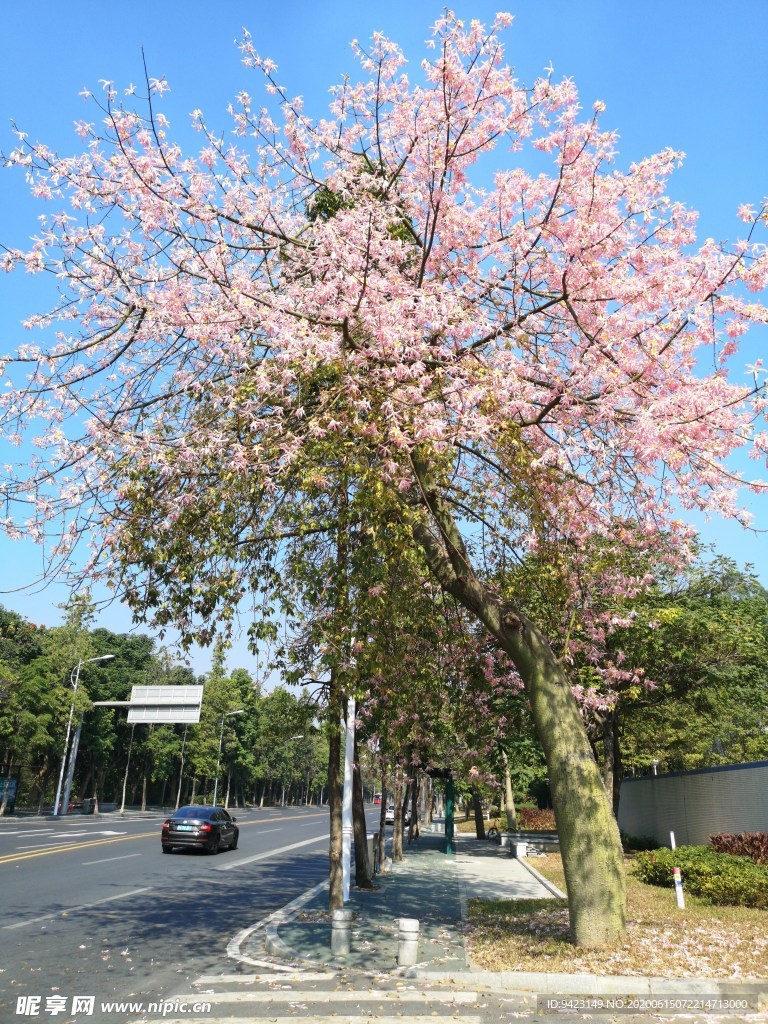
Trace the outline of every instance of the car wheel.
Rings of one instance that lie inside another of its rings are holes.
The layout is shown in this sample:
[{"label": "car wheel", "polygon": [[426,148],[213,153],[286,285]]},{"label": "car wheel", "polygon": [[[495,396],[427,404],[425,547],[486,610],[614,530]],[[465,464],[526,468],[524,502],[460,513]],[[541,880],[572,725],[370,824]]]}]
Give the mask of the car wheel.
[{"label": "car wheel", "polygon": [[213,855],[218,854],[220,847],[221,838],[219,834],[217,834],[210,844],[209,848],[209,852]]},{"label": "car wheel", "polygon": [[163,854],[171,854],[173,851],[173,847],[172,847],[168,845],[164,845],[163,844],[162,849]]},{"label": "car wheel", "polygon": [[239,836],[239,830],[235,828],[232,840],[229,847],[230,850],[236,850],[238,846]]}]

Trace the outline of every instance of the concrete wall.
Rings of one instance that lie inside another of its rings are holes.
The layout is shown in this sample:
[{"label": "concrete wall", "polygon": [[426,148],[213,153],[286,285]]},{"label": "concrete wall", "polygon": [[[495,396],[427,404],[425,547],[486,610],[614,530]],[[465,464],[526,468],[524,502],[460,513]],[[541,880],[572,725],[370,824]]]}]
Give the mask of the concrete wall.
[{"label": "concrete wall", "polygon": [[674,831],[677,845],[706,845],[709,835],[719,833],[768,832],[768,761],[627,779],[622,781],[619,810],[619,828],[629,836],[651,836],[664,845],[670,845],[670,831]]}]

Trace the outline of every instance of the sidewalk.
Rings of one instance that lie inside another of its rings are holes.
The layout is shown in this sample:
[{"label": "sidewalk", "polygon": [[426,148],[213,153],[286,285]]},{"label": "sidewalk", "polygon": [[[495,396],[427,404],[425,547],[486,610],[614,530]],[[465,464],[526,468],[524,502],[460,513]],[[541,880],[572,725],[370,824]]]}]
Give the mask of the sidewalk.
[{"label": "sidewalk", "polygon": [[[514,993],[578,994],[588,996],[620,994],[653,997],[694,996],[701,993],[729,996],[760,993],[764,1004],[768,981],[664,978],[539,972],[497,972],[474,969],[465,944],[466,901],[472,897],[498,900],[555,898],[565,895],[540,875],[527,859],[517,860],[495,843],[457,834],[455,856],[444,854],[444,835],[426,832],[406,850],[404,860],[376,878],[376,890],[352,890],[346,907],[354,912],[350,954],[334,957],[330,947],[331,928],[327,906],[327,885],[322,885],[247,932],[229,947],[228,954],[246,965],[267,967],[270,963],[305,971],[362,972],[370,976],[394,976],[436,984],[446,982]],[[413,967],[397,967],[398,919],[415,917],[420,923],[418,963]]]},{"label": "sidewalk", "polygon": [[352,889],[346,908],[353,910],[352,949],[348,955],[334,958],[330,949],[330,926],[327,905],[327,886],[323,886],[300,905],[293,905],[267,924],[263,932],[256,931],[241,945],[240,953],[249,959],[259,959],[266,952],[281,959],[316,966],[357,969],[375,973],[397,972],[398,919],[409,918],[420,921],[418,968],[398,969],[412,977],[415,970],[425,974],[468,972],[471,968],[465,945],[466,899],[476,897],[492,899],[545,898],[562,895],[522,862],[514,859],[496,843],[456,835],[457,854],[448,857],[443,851],[445,840],[442,834],[426,832],[406,850],[405,859],[377,877],[375,890]]}]

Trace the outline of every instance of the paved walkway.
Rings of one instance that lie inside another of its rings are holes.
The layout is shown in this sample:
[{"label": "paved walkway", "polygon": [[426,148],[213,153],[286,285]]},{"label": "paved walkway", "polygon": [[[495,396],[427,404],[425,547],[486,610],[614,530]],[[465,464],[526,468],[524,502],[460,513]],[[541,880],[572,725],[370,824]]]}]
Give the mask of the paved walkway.
[{"label": "paved walkway", "polygon": [[421,971],[451,973],[470,970],[464,939],[467,899],[475,897],[493,899],[550,898],[563,895],[529,867],[493,842],[458,835],[456,856],[445,856],[443,835],[426,832],[407,849],[405,859],[377,877],[375,890],[352,889],[347,906],[354,914],[351,951],[347,956],[331,955],[326,886],[320,888],[242,939],[238,949],[246,961],[260,962],[266,954],[301,963],[367,970],[376,974],[397,970],[398,922],[401,918],[417,919],[420,925],[418,966]]}]

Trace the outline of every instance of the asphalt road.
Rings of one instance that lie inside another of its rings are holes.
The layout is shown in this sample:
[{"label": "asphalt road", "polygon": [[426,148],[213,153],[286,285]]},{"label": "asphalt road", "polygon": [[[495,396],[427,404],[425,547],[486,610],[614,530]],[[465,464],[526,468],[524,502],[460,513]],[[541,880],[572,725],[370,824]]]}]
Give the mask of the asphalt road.
[{"label": "asphalt road", "polygon": [[[60,821],[12,819],[0,821],[0,1021],[31,1019],[30,1013],[18,1015],[20,996],[24,1010],[32,1007],[28,997],[40,998],[38,1019],[73,1020],[71,1013],[45,1014],[50,997],[64,997],[69,1008],[74,996],[94,996],[97,1007],[102,1000],[158,999],[184,986],[185,982],[221,963],[231,936],[284,905],[328,876],[328,808],[272,808],[252,811],[233,811],[240,828],[239,849],[211,855],[193,849],[163,856],[160,843],[161,815],[121,818],[116,814],[71,817]],[[119,1024],[120,1015],[112,1013],[108,1020]]]}]

